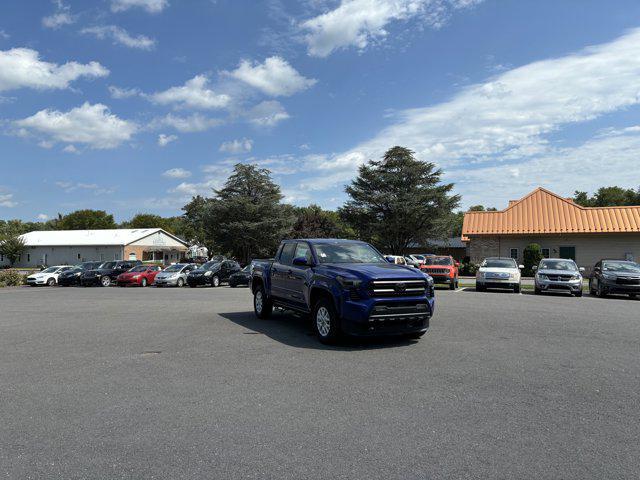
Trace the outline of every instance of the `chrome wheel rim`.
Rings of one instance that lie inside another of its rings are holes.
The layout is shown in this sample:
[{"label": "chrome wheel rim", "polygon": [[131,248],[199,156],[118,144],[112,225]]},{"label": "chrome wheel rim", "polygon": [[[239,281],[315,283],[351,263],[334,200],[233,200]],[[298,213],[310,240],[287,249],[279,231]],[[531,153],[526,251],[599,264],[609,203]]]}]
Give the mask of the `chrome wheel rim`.
[{"label": "chrome wheel rim", "polygon": [[220,282],[218,277],[214,277],[213,282],[214,287],[220,286],[219,285]]},{"label": "chrome wheel rim", "polygon": [[105,286],[109,286],[110,282],[110,281],[109,277],[103,277],[101,281],[102,285]]},{"label": "chrome wheel rim", "polygon": [[258,291],[255,296],[255,308],[257,313],[260,314],[262,313],[263,303],[263,296],[261,291]]},{"label": "chrome wheel rim", "polygon": [[320,335],[324,337],[328,335],[330,330],[331,320],[329,312],[327,308],[322,305],[318,310],[316,314],[316,323],[317,329]]}]

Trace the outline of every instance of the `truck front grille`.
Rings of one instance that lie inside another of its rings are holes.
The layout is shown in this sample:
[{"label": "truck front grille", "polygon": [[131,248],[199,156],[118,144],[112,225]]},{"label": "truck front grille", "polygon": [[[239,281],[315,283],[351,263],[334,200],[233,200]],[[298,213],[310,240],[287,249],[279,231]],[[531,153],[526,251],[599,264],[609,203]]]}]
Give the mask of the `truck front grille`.
[{"label": "truck front grille", "polygon": [[406,280],[380,280],[372,281],[370,285],[369,292],[372,297],[390,297],[423,295],[425,293],[427,286],[426,280],[421,280],[410,279]]}]

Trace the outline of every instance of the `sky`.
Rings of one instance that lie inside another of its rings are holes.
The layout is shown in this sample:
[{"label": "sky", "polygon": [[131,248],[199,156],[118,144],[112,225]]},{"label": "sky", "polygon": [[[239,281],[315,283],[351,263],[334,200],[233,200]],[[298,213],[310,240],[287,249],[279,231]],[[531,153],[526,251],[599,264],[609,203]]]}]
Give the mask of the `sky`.
[{"label": "sky", "polygon": [[505,208],[509,199],[518,199],[540,185],[564,196],[612,184],[635,189],[640,183],[640,2],[634,0],[275,0],[6,0],[0,3],[0,219],[42,220],[83,208],[105,209],[122,222],[140,211],[175,216],[194,194],[212,195],[212,189],[221,187],[236,163],[254,163],[271,170],[288,203],[337,209],[345,200],[344,186],[357,174],[358,167],[396,144],[412,149],[419,159],[435,163],[462,198],[461,209],[476,204]]}]

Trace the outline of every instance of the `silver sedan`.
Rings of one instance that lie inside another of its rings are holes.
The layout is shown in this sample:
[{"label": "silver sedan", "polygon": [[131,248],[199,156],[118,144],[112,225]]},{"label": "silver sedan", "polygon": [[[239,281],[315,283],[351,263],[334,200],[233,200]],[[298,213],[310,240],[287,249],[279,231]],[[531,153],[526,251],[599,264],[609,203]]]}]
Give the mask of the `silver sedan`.
[{"label": "silver sedan", "polygon": [[187,274],[198,267],[196,264],[173,264],[157,274],[154,281],[155,286],[160,287],[170,286],[173,287],[182,287],[186,284]]}]

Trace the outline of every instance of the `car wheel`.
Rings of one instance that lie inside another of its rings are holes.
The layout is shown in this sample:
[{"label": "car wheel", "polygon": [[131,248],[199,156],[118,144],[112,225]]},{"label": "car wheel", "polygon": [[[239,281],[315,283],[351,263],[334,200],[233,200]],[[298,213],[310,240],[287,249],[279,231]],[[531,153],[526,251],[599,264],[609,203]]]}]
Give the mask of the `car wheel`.
[{"label": "car wheel", "polygon": [[272,313],[273,307],[272,301],[268,298],[265,292],[263,287],[261,285],[254,293],[254,310],[256,317],[261,319],[265,319],[269,317]]},{"label": "car wheel", "polygon": [[316,304],[313,311],[313,328],[321,343],[328,344],[335,343],[339,337],[341,332],[339,318],[331,301],[327,299],[321,299]]},{"label": "car wheel", "polygon": [[181,278],[179,278],[177,282],[177,287],[182,288],[184,285],[184,280]]},{"label": "car wheel", "polygon": [[589,285],[589,291],[590,295],[595,295],[595,290],[593,284],[594,283],[593,280],[590,280]]},{"label": "car wheel", "polygon": [[575,291],[575,296],[577,297],[581,297],[583,296],[583,292],[581,291],[577,291],[576,293]]},{"label": "car wheel", "polygon": [[632,294],[629,294],[629,296],[631,299],[635,299],[637,296],[638,295],[634,293],[630,293]]},{"label": "car wheel", "polygon": [[52,287],[56,285],[56,280],[53,278],[49,278],[46,283],[48,285],[46,286]]},{"label": "car wheel", "polygon": [[141,287],[146,287],[148,283],[146,278],[143,278],[141,282]]},{"label": "car wheel", "polygon": [[220,278],[216,275],[215,274],[212,278],[211,282],[211,286],[215,288],[220,286]]},{"label": "car wheel", "polygon": [[104,287],[108,287],[112,284],[111,279],[109,276],[103,276],[100,281],[100,284]]},{"label": "car wheel", "polygon": [[520,293],[521,289],[521,285],[520,284],[516,284],[515,286],[514,284],[513,292],[516,293]]},{"label": "car wheel", "polygon": [[607,296],[607,294],[605,290],[602,286],[600,282],[598,282],[598,284],[596,288],[596,295],[599,297],[603,298]]},{"label": "car wheel", "polygon": [[454,290],[456,289],[455,280],[453,281],[449,284],[449,288],[450,290]]},{"label": "car wheel", "polygon": [[230,282],[229,285],[230,288],[236,288],[237,285],[234,283]]},{"label": "car wheel", "polygon": [[482,292],[486,291],[486,287],[484,285],[480,284],[476,284],[476,291],[481,292]]}]

